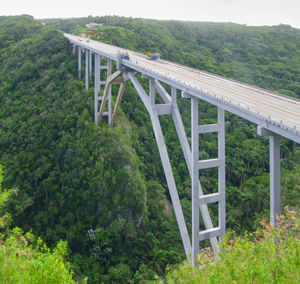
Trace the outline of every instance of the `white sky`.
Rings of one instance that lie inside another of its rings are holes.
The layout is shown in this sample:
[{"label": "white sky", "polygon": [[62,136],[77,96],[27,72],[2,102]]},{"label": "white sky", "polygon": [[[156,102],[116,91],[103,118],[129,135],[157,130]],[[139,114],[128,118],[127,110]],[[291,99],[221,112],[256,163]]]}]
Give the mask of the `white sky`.
[{"label": "white sky", "polygon": [[112,15],[126,16],[159,19],[166,19],[200,21],[227,22],[232,22],[250,25],[267,25],[288,24],[294,27],[300,28],[300,0],[186,0],[182,1],[176,0],[152,0],[148,1],[138,0],[68,0],[1,0],[0,11],[0,15],[10,15],[29,14],[36,18],[71,17],[81,17],[91,15],[95,16]]}]

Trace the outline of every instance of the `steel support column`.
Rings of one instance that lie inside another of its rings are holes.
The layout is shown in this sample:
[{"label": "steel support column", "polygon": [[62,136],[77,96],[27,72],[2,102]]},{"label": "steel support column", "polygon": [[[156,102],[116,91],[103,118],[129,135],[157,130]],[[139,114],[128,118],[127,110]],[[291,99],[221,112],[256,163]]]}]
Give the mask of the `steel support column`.
[{"label": "steel support column", "polygon": [[[111,98],[112,87],[113,86],[109,85],[108,96],[108,125],[112,124],[111,123],[112,109],[112,96]],[[107,81],[110,76],[111,76],[112,72],[112,61],[111,59],[107,59]]]},{"label": "steel support column", "polygon": [[88,50],[86,50],[85,57],[85,89],[87,92],[88,88],[89,72],[89,54]]},{"label": "steel support column", "polygon": [[269,136],[269,144],[270,166],[270,223],[276,227],[278,226],[278,222],[277,218],[281,215],[281,180],[280,157],[280,136],[262,127],[258,126],[257,131],[258,135],[263,136]]},{"label": "steel support column", "polygon": [[192,266],[194,266],[197,258],[197,254],[199,253],[199,229],[200,231],[199,222],[199,210],[200,206],[199,195],[199,168],[198,164],[199,158],[199,136],[198,127],[199,123],[198,110],[198,99],[192,96],[191,101],[191,140],[192,162],[192,173],[191,177],[192,181]]},{"label": "steel support column", "polygon": [[89,75],[90,81],[92,78],[92,52],[93,51],[89,50]]},{"label": "steel support column", "polygon": [[78,46],[78,78],[81,79],[81,48],[82,47]]},{"label": "steel support column", "polygon": [[100,89],[100,56],[99,54],[95,54],[95,58],[94,77],[94,85],[95,83],[94,92],[94,122],[97,123],[98,109],[98,96]]},{"label": "steel support column", "polygon": [[271,224],[272,222],[276,228],[278,224],[278,217],[280,216],[281,212],[281,182],[280,173],[281,175],[280,166],[280,138],[277,134],[270,136],[270,192],[270,218]]},{"label": "steel support column", "polygon": [[218,108],[218,126],[217,124],[218,132],[218,158],[220,162],[218,169],[218,193],[220,197],[219,200],[218,205],[219,217],[219,224],[220,232],[219,237],[221,238],[225,236],[226,230],[226,166],[225,161],[226,157],[225,152],[225,111],[219,107]]}]

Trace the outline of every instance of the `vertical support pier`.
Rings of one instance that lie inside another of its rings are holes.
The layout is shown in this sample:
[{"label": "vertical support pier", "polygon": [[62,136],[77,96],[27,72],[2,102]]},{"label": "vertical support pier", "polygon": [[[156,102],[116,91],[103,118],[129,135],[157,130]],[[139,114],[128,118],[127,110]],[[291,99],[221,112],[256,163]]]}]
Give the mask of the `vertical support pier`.
[{"label": "vertical support pier", "polygon": [[198,99],[192,96],[191,101],[191,129],[192,133],[191,136],[192,142],[191,140],[192,160],[192,177],[191,175],[192,183],[192,266],[194,266],[197,258],[197,254],[199,253],[199,209],[200,205],[199,198],[199,169],[198,165],[199,161],[199,137],[198,126],[199,122],[198,113]]},{"label": "vertical support pier", "polygon": [[73,44],[72,47],[72,52],[74,56],[75,54],[75,44]]},{"label": "vertical support pier", "polygon": [[219,226],[221,231],[220,233],[220,237],[224,237],[226,232],[226,166],[225,162],[226,158],[225,148],[225,111],[222,109],[218,107],[218,158],[220,162],[218,169],[218,192],[220,196],[221,197],[219,203],[218,201],[219,219]]},{"label": "vertical support pier", "polygon": [[92,77],[92,52],[93,51],[89,50],[89,78],[91,81]]},{"label": "vertical support pier", "polygon": [[82,47],[78,46],[78,78],[81,79],[81,48]]},{"label": "vertical support pier", "polygon": [[85,55],[85,89],[87,92],[88,88],[89,72],[89,54],[88,50],[86,50]]},{"label": "vertical support pier", "polygon": [[100,56],[99,54],[95,54],[95,65],[94,76],[95,74],[94,83],[95,84],[94,91],[94,122],[97,123],[98,109],[98,94],[100,90]]},{"label": "vertical support pier", "polygon": [[281,180],[280,157],[280,137],[276,134],[272,132],[265,128],[258,126],[257,131],[258,135],[263,136],[269,136],[269,143],[270,165],[270,223],[277,227],[278,223],[277,217],[281,215]]},{"label": "vertical support pier", "polygon": [[[108,93],[108,125],[112,124],[111,123],[112,115],[112,95],[111,97],[112,87],[110,83]],[[106,82],[111,75],[112,73],[112,61],[111,59],[107,59],[107,71]]]},{"label": "vertical support pier", "polygon": [[281,175],[280,166],[280,137],[275,134],[271,136],[270,137],[270,192],[270,222],[274,224],[275,227],[277,227],[278,223],[277,217],[280,216],[281,212],[281,182],[280,173]]}]

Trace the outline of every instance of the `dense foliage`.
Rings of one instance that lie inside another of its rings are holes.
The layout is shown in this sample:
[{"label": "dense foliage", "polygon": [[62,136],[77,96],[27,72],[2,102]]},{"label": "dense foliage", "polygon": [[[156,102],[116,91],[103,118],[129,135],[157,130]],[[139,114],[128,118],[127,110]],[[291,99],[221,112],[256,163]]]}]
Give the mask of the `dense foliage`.
[{"label": "dense foliage", "polygon": [[65,242],[59,242],[56,248],[51,252],[41,238],[36,238],[32,233],[28,232],[25,235],[20,228],[10,228],[11,222],[12,220],[10,214],[6,212],[7,207],[6,206],[10,198],[13,198],[14,192],[11,190],[3,190],[1,185],[2,183],[2,168],[0,164],[0,250],[0,283],[18,283],[22,284],[41,283],[75,283],[72,279],[72,275],[69,269],[69,263],[65,262],[64,257],[67,253],[67,247]]},{"label": "dense foliage", "polygon": [[222,261],[214,263],[212,254],[208,252],[202,252],[198,258],[198,263],[201,269],[191,268],[186,262],[176,269],[171,270],[167,277],[167,283],[225,283],[300,283],[300,263],[299,259],[300,249],[300,219],[295,217],[293,212],[288,212],[280,218],[281,228],[277,230],[264,223],[262,228],[253,233],[247,233],[242,237],[237,237],[235,234],[227,236],[222,246]]},{"label": "dense foliage", "polygon": [[[82,271],[92,281],[126,281],[134,277],[138,279],[151,278],[155,271],[155,263],[163,264],[158,269],[162,271],[164,265],[182,259],[182,251],[178,234],[173,215],[169,215],[163,212],[164,189],[154,180],[145,180],[140,170],[141,164],[133,147],[137,140],[124,116],[121,123],[113,129],[96,127],[92,121],[92,94],[83,92],[83,83],[74,78],[76,62],[72,56],[67,41],[62,35],[51,28],[40,26],[38,31],[31,28],[37,24],[32,18],[24,16],[19,19],[28,34],[32,31],[31,35],[14,43],[1,50],[0,125],[0,158],[6,169],[5,186],[16,189],[18,193],[9,205],[9,209],[14,218],[14,224],[22,227],[26,231],[31,229],[51,246],[61,239],[67,240],[72,252],[71,261],[78,276]],[[169,239],[163,237],[166,232],[175,234]],[[3,24],[0,29],[10,29]],[[10,19],[5,18],[4,24]]]},{"label": "dense foliage", "polygon": [[[84,23],[101,21],[108,24],[108,18],[88,18],[65,20],[42,20],[52,25],[44,25],[27,16],[15,17],[0,17],[0,36],[3,43],[0,48],[0,160],[5,166],[5,187],[15,188],[18,194],[7,203],[7,210],[12,214],[14,224],[43,238],[51,248],[61,239],[68,241],[71,251],[69,259],[77,279],[87,277],[91,283],[106,282],[138,282],[163,273],[166,265],[179,262],[185,258],[175,219],[169,204],[167,188],[149,118],[133,87],[128,83],[115,127],[111,129],[106,126],[96,127],[93,122],[93,87],[88,93],[84,92],[83,81],[76,79],[76,61],[65,38],[51,26],[68,32],[87,33]],[[281,92],[295,97],[299,96],[300,31],[287,26],[253,28],[229,24],[165,22],[115,17],[114,26],[98,27],[92,37],[100,40],[139,51],[160,50],[164,58]],[[239,118],[226,114],[227,186],[227,223],[229,228],[241,232],[246,229],[255,229],[262,216],[267,216],[269,211],[268,152],[267,139],[257,138],[255,126]],[[190,180],[171,119],[165,116],[161,121],[169,151],[187,224],[190,229],[191,214],[190,197]],[[297,209],[299,202],[300,151],[295,143],[282,139],[283,189],[283,202]],[[210,134],[200,141],[202,158],[216,155],[216,136]],[[215,191],[217,181],[216,172],[212,170],[201,174],[201,182],[206,192]],[[213,123],[217,110],[204,103],[200,105],[202,123]],[[190,110],[189,101],[180,100],[180,107],[186,130],[190,134]]]}]

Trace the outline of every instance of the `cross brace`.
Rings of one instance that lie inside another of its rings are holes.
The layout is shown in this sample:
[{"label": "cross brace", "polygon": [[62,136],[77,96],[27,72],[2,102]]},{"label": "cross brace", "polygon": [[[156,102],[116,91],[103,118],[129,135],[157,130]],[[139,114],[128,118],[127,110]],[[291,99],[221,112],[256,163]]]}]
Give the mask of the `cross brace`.
[{"label": "cross brace", "polygon": [[[108,123],[110,123],[111,119],[111,84],[107,84],[107,80],[105,81],[101,80],[101,71],[104,67],[107,71],[107,79],[109,79],[111,75],[112,66],[112,62],[111,59],[107,59],[107,66],[101,66],[101,59],[99,54],[95,54],[95,58],[94,77],[95,77],[94,81],[95,85],[94,90],[94,120],[97,125],[98,123],[99,117],[100,117],[100,121],[103,115],[107,115],[108,117]],[[105,93],[106,93],[105,102],[108,101],[108,111],[104,113],[104,105],[101,115],[102,116],[99,116],[99,99],[103,101],[103,96],[98,96],[101,86],[102,85],[106,84],[106,88]]]}]

